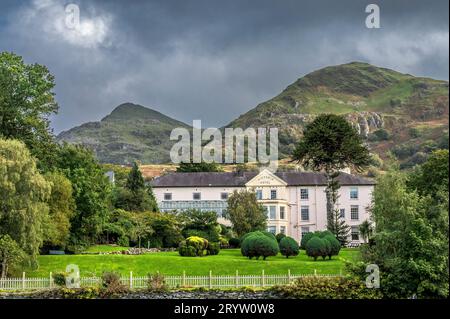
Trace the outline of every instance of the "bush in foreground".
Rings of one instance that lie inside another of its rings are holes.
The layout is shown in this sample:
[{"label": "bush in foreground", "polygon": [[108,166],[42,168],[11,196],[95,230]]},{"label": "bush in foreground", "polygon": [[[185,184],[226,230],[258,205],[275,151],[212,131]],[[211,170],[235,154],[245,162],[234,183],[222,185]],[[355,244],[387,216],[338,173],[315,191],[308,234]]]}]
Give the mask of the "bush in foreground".
[{"label": "bush in foreground", "polygon": [[295,280],[292,284],[283,286],[276,286],[270,289],[282,298],[301,299],[379,299],[383,297],[378,289],[370,289],[366,287],[363,281],[357,280],[352,278],[338,277],[302,277]]},{"label": "bush in foreground", "polygon": [[293,238],[289,237],[285,237],[281,239],[279,243],[279,247],[281,254],[287,258],[290,256],[297,256],[299,253],[299,246],[298,244]]},{"label": "bush in foreground", "polygon": [[122,283],[120,279],[120,277],[121,277],[119,273],[111,272],[104,272],[101,279],[102,285],[102,295],[107,296],[115,295],[128,292],[128,287],[123,284]]}]

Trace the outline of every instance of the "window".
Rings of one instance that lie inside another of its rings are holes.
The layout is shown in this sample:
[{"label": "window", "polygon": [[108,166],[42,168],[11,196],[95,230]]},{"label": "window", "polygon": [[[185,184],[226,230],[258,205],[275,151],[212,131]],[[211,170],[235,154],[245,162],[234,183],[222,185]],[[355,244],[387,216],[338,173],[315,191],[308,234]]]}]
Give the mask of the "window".
[{"label": "window", "polygon": [[340,211],[340,218],[346,219],[345,218],[345,208],[341,208]]},{"label": "window", "polygon": [[262,200],[262,190],[256,190],[256,196],[257,200]]},{"label": "window", "polygon": [[354,241],[359,241],[359,226],[352,226],[351,231],[351,240]]},{"label": "window", "polygon": [[301,220],[306,221],[310,220],[309,219],[309,206],[301,206]]},{"label": "window", "polygon": [[271,190],[270,193],[270,199],[275,200],[273,199],[277,199],[277,190]]},{"label": "window", "polygon": [[284,226],[280,226],[280,233],[285,234],[286,234],[286,227]]},{"label": "window", "polygon": [[358,199],[358,188],[356,187],[351,187],[350,190],[350,199]]},{"label": "window", "polygon": [[276,219],[276,206],[269,206],[269,219]]},{"label": "window", "polygon": [[358,220],[359,218],[359,206],[355,205],[352,205],[350,209],[351,216],[351,220]]},{"label": "window", "polygon": [[193,195],[193,200],[201,200],[201,193],[199,192],[194,192]]},{"label": "window", "polygon": [[301,227],[301,235],[302,237],[306,234],[310,232],[310,231],[309,227]]},{"label": "window", "polygon": [[273,234],[276,234],[276,226],[269,226],[267,230],[269,230],[267,231]]},{"label": "window", "polygon": [[308,200],[309,198],[309,194],[308,189],[300,189],[300,199],[303,200]]},{"label": "window", "polygon": [[221,195],[221,200],[227,200],[228,198],[228,193],[226,192],[222,192]]},{"label": "window", "polygon": [[164,200],[168,201],[172,200],[172,193],[164,193]]},{"label": "window", "polygon": [[285,219],[285,206],[280,206],[280,219]]}]

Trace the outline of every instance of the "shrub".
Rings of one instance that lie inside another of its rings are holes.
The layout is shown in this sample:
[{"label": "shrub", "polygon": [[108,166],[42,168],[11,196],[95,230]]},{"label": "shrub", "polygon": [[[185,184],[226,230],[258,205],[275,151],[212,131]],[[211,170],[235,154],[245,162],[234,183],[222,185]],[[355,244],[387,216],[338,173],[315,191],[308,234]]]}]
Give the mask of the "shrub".
[{"label": "shrub", "polygon": [[220,236],[219,239],[220,246],[221,248],[226,247],[230,246],[229,245],[229,243],[227,239],[228,238],[226,238],[222,236]]},{"label": "shrub", "polygon": [[255,232],[250,232],[245,234],[240,237],[240,240],[241,246],[242,244],[246,238],[252,235],[262,235],[274,240],[276,240],[275,236],[272,233],[264,231],[253,231]]},{"label": "shrub", "polygon": [[282,239],[286,237],[286,235],[282,233],[280,233],[275,236],[278,243],[280,243]]},{"label": "shrub", "polygon": [[238,238],[233,238],[235,237],[231,238],[230,238],[228,242],[230,247],[234,248],[238,248],[239,247],[241,242],[240,241]]},{"label": "shrub", "polygon": [[366,287],[363,281],[352,278],[336,277],[302,277],[297,279],[291,285],[276,286],[271,289],[275,294],[282,298],[309,299],[379,299],[383,297],[379,289],[371,289]]},{"label": "shrub", "polygon": [[120,279],[120,274],[113,272],[104,272],[102,275],[102,291],[104,296],[109,296],[126,292],[128,291],[128,288],[123,284],[122,283]]},{"label": "shrub", "polygon": [[52,276],[54,284],[60,287],[62,287],[66,286],[66,279],[67,273],[63,272],[60,272],[52,274]]},{"label": "shrub", "polygon": [[334,235],[331,231],[327,230],[323,231],[320,231],[316,232],[318,237],[323,238],[325,238],[327,236],[334,236]]},{"label": "shrub", "polygon": [[117,245],[125,247],[129,247],[130,246],[129,239],[129,238],[125,236],[120,236],[122,237],[119,237],[117,241]]},{"label": "shrub", "polygon": [[180,242],[178,251],[181,256],[188,256],[192,257],[197,256],[203,256],[205,253],[208,247],[208,242],[206,239],[196,236],[190,236],[192,237],[188,237],[185,241]]},{"label": "shrub", "polygon": [[298,244],[293,238],[284,236],[286,237],[281,239],[279,243],[279,247],[281,254],[287,258],[290,256],[297,256],[299,253],[299,246]]},{"label": "shrub", "polygon": [[166,285],[165,278],[163,275],[158,272],[159,273],[153,274],[149,273],[148,276],[147,287],[149,291],[154,292],[161,292],[166,291],[168,290],[168,286]]},{"label": "shrub", "polygon": [[277,240],[275,235],[273,233],[266,231],[261,231],[263,234],[269,238],[276,240]]},{"label": "shrub", "polygon": [[327,255],[327,253],[325,241],[317,236],[313,236],[310,240],[308,240],[305,247],[306,249],[306,253],[309,257],[313,257],[316,261],[318,257]]},{"label": "shrub", "polygon": [[256,258],[263,257],[264,261],[268,256],[274,256],[279,253],[279,248],[276,239],[271,238],[264,234],[258,233],[260,234],[256,233],[246,237],[241,246],[241,253],[251,259],[251,258],[256,257]]},{"label": "shrub", "polygon": [[220,251],[220,244],[218,243],[211,243],[211,241],[208,245],[207,250],[207,254],[210,255],[218,255]]},{"label": "shrub", "polygon": [[320,256],[324,259],[326,258],[326,257],[331,255],[332,251],[331,243],[327,240],[324,238],[320,238],[323,240],[324,246],[324,254]]},{"label": "shrub", "polygon": [[314,235],[314,233],[310,232],[302,236],[300,246],[300,248],[305,250],[306,248],[306,244]]},{"label": "shrub", "polygon": [[389,140],[390,138],[390,134],[384,129],[379,129],[370,134],[368,138],[370,142],[371,141],[380,141]]},{"label": "shrub", "polygon": [[341,248],[341,244],[340,243],[334,235],[329,235],[324,237],[324,240],[328,241],[330,244],[331,248],[328,255],[328,256],[330,260],[332,256],[337,256],[339,253]]}]

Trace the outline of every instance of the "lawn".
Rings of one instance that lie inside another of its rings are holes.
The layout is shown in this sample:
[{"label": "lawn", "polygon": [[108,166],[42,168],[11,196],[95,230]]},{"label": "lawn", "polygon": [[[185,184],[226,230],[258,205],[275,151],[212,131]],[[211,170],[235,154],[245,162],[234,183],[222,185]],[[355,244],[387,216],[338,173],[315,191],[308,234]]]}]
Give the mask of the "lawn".
[{"label": "lawn", "polygon": [[116,271],[125,275],[132,271],[135,276],[158,272],[167,275],[180,275],[185,271],[187,275],[207,275],[210,270],[216,275],[234,275],[237,269],[240,274],[261,274],[262,270],[267,274],[285,274],[290,270],[292,274],[313,274],[315,269],[318,274],[339,274],[341,270],[345,273],[344,260],[352,261],[358,258],[360,252],[356,249],[344,249],[331,260],[314,260],[306,256],[303,250],[299,256],[287,259],[281,255],[270,257],[265,261],[261,260],[249,260],[242,256],[239,249],[229,249],[221,250],[220,254],[215,256],[195,257],[182,257],[176,252],[169,252],[153,253],[142,255],[43,255],[38,257],[39,269],[26,272],[27,277],[46,277],[52,272],[64,271],[67,264],[75,264],[79,267],[81,276],[101,275],[102,271]]},{"label": "lawn", "polygon": [[130,248],[128,247],[112,245],[94,245],[85,250],[85,253],[91,253],[110,252],[127,250]]}]

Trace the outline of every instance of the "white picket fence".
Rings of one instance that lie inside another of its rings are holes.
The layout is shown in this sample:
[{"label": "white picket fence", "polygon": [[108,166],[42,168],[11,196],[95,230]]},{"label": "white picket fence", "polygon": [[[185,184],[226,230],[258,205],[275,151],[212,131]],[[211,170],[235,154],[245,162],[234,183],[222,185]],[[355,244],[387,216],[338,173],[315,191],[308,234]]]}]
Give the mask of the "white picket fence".
[{"label": "white picket fence", "polygon": [[[217,288],[260,287],[268,287],[276,285],[285,285],[291,283],[295,278],[316,276],[325,277],[338,277],[342,274],[317,274],[316,271],[312,274],[291,274],[289,270],[287,274],[275,275],[266,275],[264,271],[259,275],[240,275],[237,270],[235,275],[215,275],[211,272],[206,276],[186,276],[184,271],[183,275],[175,276],[164,276],[165,283],[169,288],[192,287],[200,287],[212,289]],[[24,272],[22,278],[8,278],[0,279],[0,290],[34,290],[56,288],[51,272],[48,278],[38,278],[26,277]],[[148,284],[149,276],[134,276],[131,271],[129,276],[121,277],[122,283],[131,288],[146,288]],[[89,287],[101,284],[101,277],[92,276],[94,277],[79,277],[79,282],[81,287]]]}]

